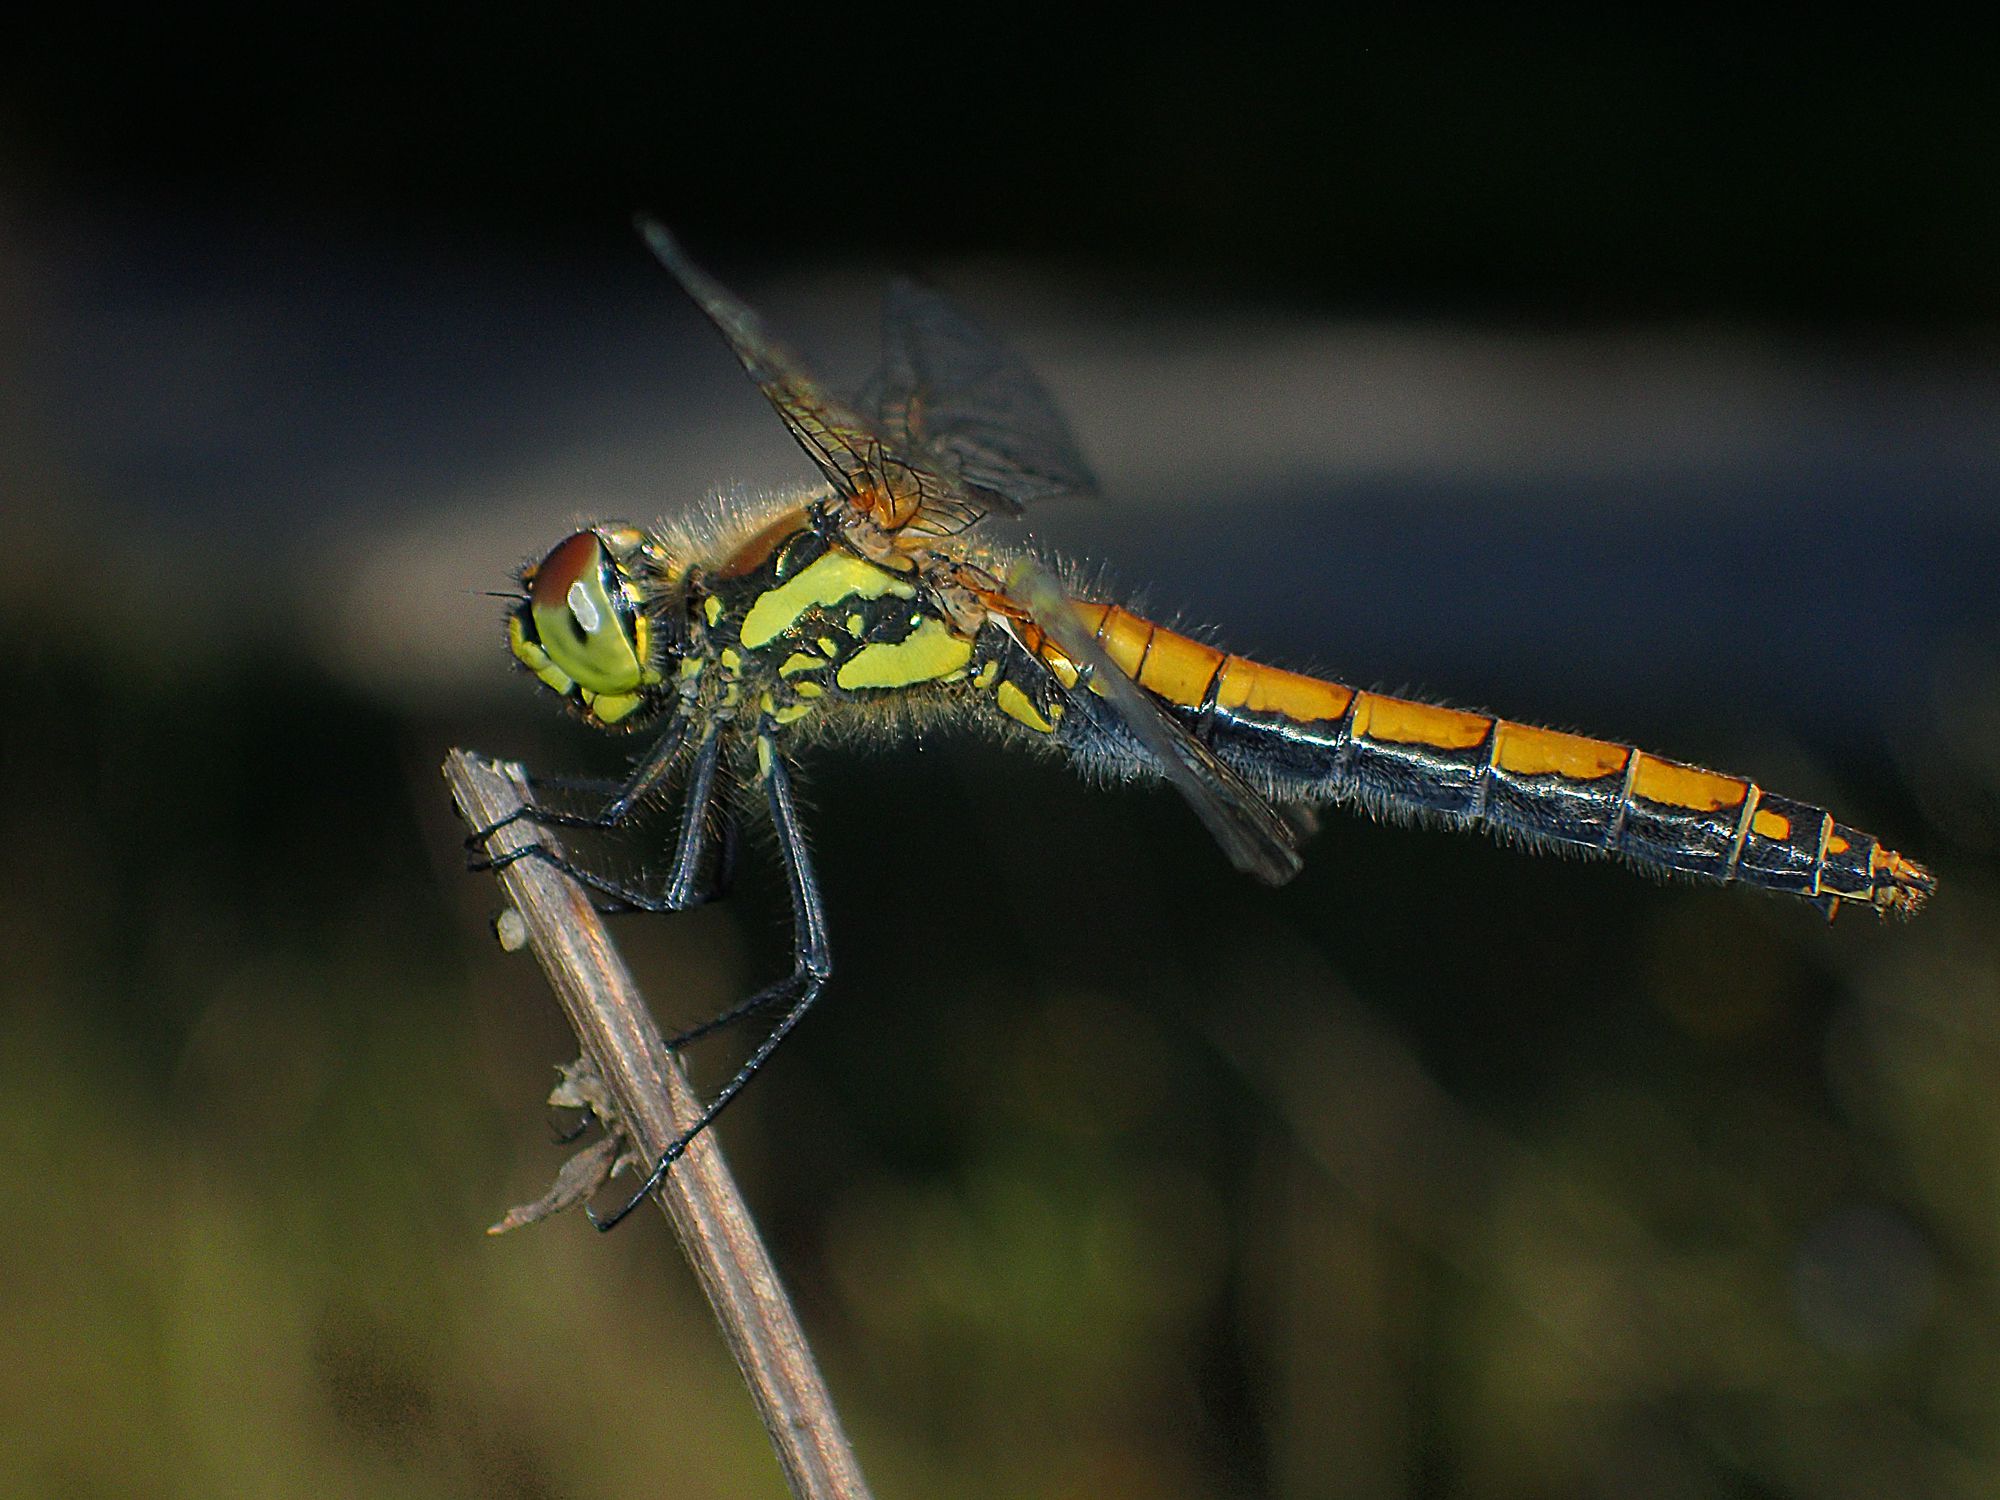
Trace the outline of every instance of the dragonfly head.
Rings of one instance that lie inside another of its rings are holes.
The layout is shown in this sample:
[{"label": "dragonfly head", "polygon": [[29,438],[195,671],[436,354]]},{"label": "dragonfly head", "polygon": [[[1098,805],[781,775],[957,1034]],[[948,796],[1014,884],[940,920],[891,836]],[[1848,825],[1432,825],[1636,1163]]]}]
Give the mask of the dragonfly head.
[{"label": "dragonfly head", "polygon": [[508,634],[513,655],[593,726],[631,729],[667,702],[666,682],[679,641],[653,606],[661,597],[666,571],[651,539],[637,527],[602,525],[576,532],[563,539],[539,562],[521,570],[522,599],[509,613]]}]

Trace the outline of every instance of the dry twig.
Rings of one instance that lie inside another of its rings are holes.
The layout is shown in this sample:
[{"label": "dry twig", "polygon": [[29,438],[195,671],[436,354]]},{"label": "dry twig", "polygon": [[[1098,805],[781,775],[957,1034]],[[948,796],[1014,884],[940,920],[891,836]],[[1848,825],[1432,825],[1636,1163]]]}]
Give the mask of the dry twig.
[{"label": "dry twig", "polygon": [[[656,1192],[682,1244],[756,1403],[794,1495],[801,1500],[867,1500],[867,1489],[786,1294],[722,1157],[712,1131],[696,1139]],[[700,1113],[698,1100],[669,1050],[586,894],[541,860],[525,859],[497,872],[560,1002],[646,1160],[656,1159]],[[443,771],[463,816],[475,828],[496,824],[529,801],[521,769],[454,750]],[[495,834],[488,851],[497,857],[547,835],[519,822]]]}]

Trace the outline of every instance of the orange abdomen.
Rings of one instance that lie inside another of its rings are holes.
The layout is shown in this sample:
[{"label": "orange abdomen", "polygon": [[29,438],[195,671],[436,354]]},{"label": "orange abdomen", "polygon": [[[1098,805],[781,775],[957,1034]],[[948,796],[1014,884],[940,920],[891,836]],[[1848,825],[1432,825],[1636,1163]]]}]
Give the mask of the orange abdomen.
[{"label": "orange abdomen", "polygon": [[[1257,663],[1186,637],[1113,604],[1077,602],[1073,606],[1111,659],[1235,768],[1301,801],[1357,803],[1381,815],[1491,829],[1531,841],[1622,858],[1640,866],[1800,895],[1833,912],[1842,900],[1861,900],[1881,910],[1912,914],[1935,884],[1927,871],[1821,809],[1766,793],[1755,782],[1663,759],[1625,745],[1364,691]],[[1072,682],[1075,670],[1054,646],[1029,626],[1023,641]]]}]

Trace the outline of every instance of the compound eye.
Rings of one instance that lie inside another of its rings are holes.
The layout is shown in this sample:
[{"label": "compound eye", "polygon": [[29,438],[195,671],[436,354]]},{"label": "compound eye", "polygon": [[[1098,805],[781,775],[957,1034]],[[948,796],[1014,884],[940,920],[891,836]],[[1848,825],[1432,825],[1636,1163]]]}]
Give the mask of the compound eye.
[{"label": "compound eye", "polygon": [[630,695],[638,690],[645,678],[645,668],[636,638],[636,621],[597,534],[584,530],[561,541],[532,573],[528,606],[536,638],[552,664],[584,690],[586,697]]}]

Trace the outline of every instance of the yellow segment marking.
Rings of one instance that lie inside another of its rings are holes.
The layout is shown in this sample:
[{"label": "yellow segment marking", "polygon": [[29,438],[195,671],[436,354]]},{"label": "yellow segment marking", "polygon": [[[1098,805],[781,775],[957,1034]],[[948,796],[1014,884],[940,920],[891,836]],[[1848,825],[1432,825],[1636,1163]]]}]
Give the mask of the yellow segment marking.
[{"label": "yellow segment marking", "polygon": [[1784,816],[1761,808],[1753,814],[1751,821],[1752,830],[1760,836],[1768,839],[1781,841],[1789,838],[1791,830],[1790,820]]},{"label": "yellow segment marking", "polygon": [[1140,685],[1169,702],[1188,707],[1199,706],[1225,656],[1221,651],[1184,636],[1163,629],[1155,631],[1150,648],[1141,665],[1138,678]]},{"label": "yellow segment marking", "polygon": [[1033,703],[1019,687],[1010,681],[1002,681],[996,692],[996,702],[1002,712],[1033,729],[1043,733],[1052,733],[1055,725],[1036,710]]},{"label": "yellow segment marking", "polygon": [[741,668],[743,659],[740,653],[733,648],[724,648],[720,653],[720,661],[725,668],[731,671],[736,671]]},{"label": "yellow segment marking", "polygon": [[1827,852],[1835,855],[1847,853],[1852,846],[1849,840],[1842,836],[1836,834],[1829,837],[1827,841]]},{"label": "yellow segment marking", "polygon": [[781,663],[778,671],[782,679],[821,669],[826,663],[822,658],[802,652],[794,652]]},{"label": "yellow segment marking", "polygon": [[1456,750],[1469,749],[1484,742],[1494,723],[1489,717],[1446,708],[1364,693],[1355,707],[1351,733],[1355,739],[1366,738],[1380,742],[1418,744],[1439,749]]},{"label": "yellow segment marking", "polygon": [[1223,664],[1215,693],[1218,709],[1278,715],[1296,722],[1338,721],[1345,713],[1355,693],[1346,687],[1255,663],[1232,655]]},{"label": "yellow segment marking", "polygon": [[708,624],[712,626],[718,622],[723,612],[723,606],[721,600],[714,596],[710,596],[703,601],[703,611]]},{"label": "yellow segment marking", "polygon": [[979,670],[973,678],[974,685],[983,689],[991,686],[998,674],[1000,665],[997,661],[989,660]]},{"label": "yellow segment marking", "polygon": [[1072,610],[1086,627],[1096,635],[1101,635],[1106,617],[1116,606],[1073,599],[1070,602]]},{"label": "yellow segment marking", "polygon": [[1117,607],[1108,608],[1096,629],[1097,638],[1109,658],[1127,676],[1137,678],[1158,628],[1153,623]]},{"label": "yellow segment marking", "polygon": [[913,585],[854,555],[837,551],[828,553],[786,581],[759,596],[745,617],[739,637],[747,648],[758,649],[798,622],[812,608],[832,605],[849,598],[915,597]]},{"label": "yellow segment marking", "polygon": [[951,632],[940,620],[926,616],[912,633],[901,642],[873,644],[863,648],[840,667],[834,680],[843,688],[894,688],[935,680],[966,667],[972,653],[972,642]]},{"label": "yellow segment marking", "polygon": [[1642,753],[1637,756],[1635,772],[1630,790],[1632,794],[1656,803],[1699,811],[1715,811],[1739,806],[1747,794],[1747,782],[1702,769],[1668,761]]},{"label": "yellow segment marking", "polygon": [[817,699],[823,695],[824,691],[822,685],[809,681],[794,684],[792,690],[796,697],[803,699]]},{"label": "yellow segment marking", "polygon": [[1494,760],[1496,768],[1517,776],[1558,775],[1575,780],[1593,780],[1624,772],[1633,751],[1628,747],[1590,738],[1502,721],[1497,727]]},{"label": "yellow segment marking", "polygon": [[[1091,629],[1113,665],[1150,692],[1174,704],[1193,707],[1203,702],[1210,683],[1225,660],[1224,653],[1117,607],[1071,601],[1080,620]],[[1043,635],[1036,644],[1039,654],[1065,688],[1074,687],[1079,675],[1078,665]]]},{"label": "yellow segment marking", "polygon": [[788,724],[799,720],[812,712],[814,705],[802,702],[775,709],[770,716],[779,724]]}]

